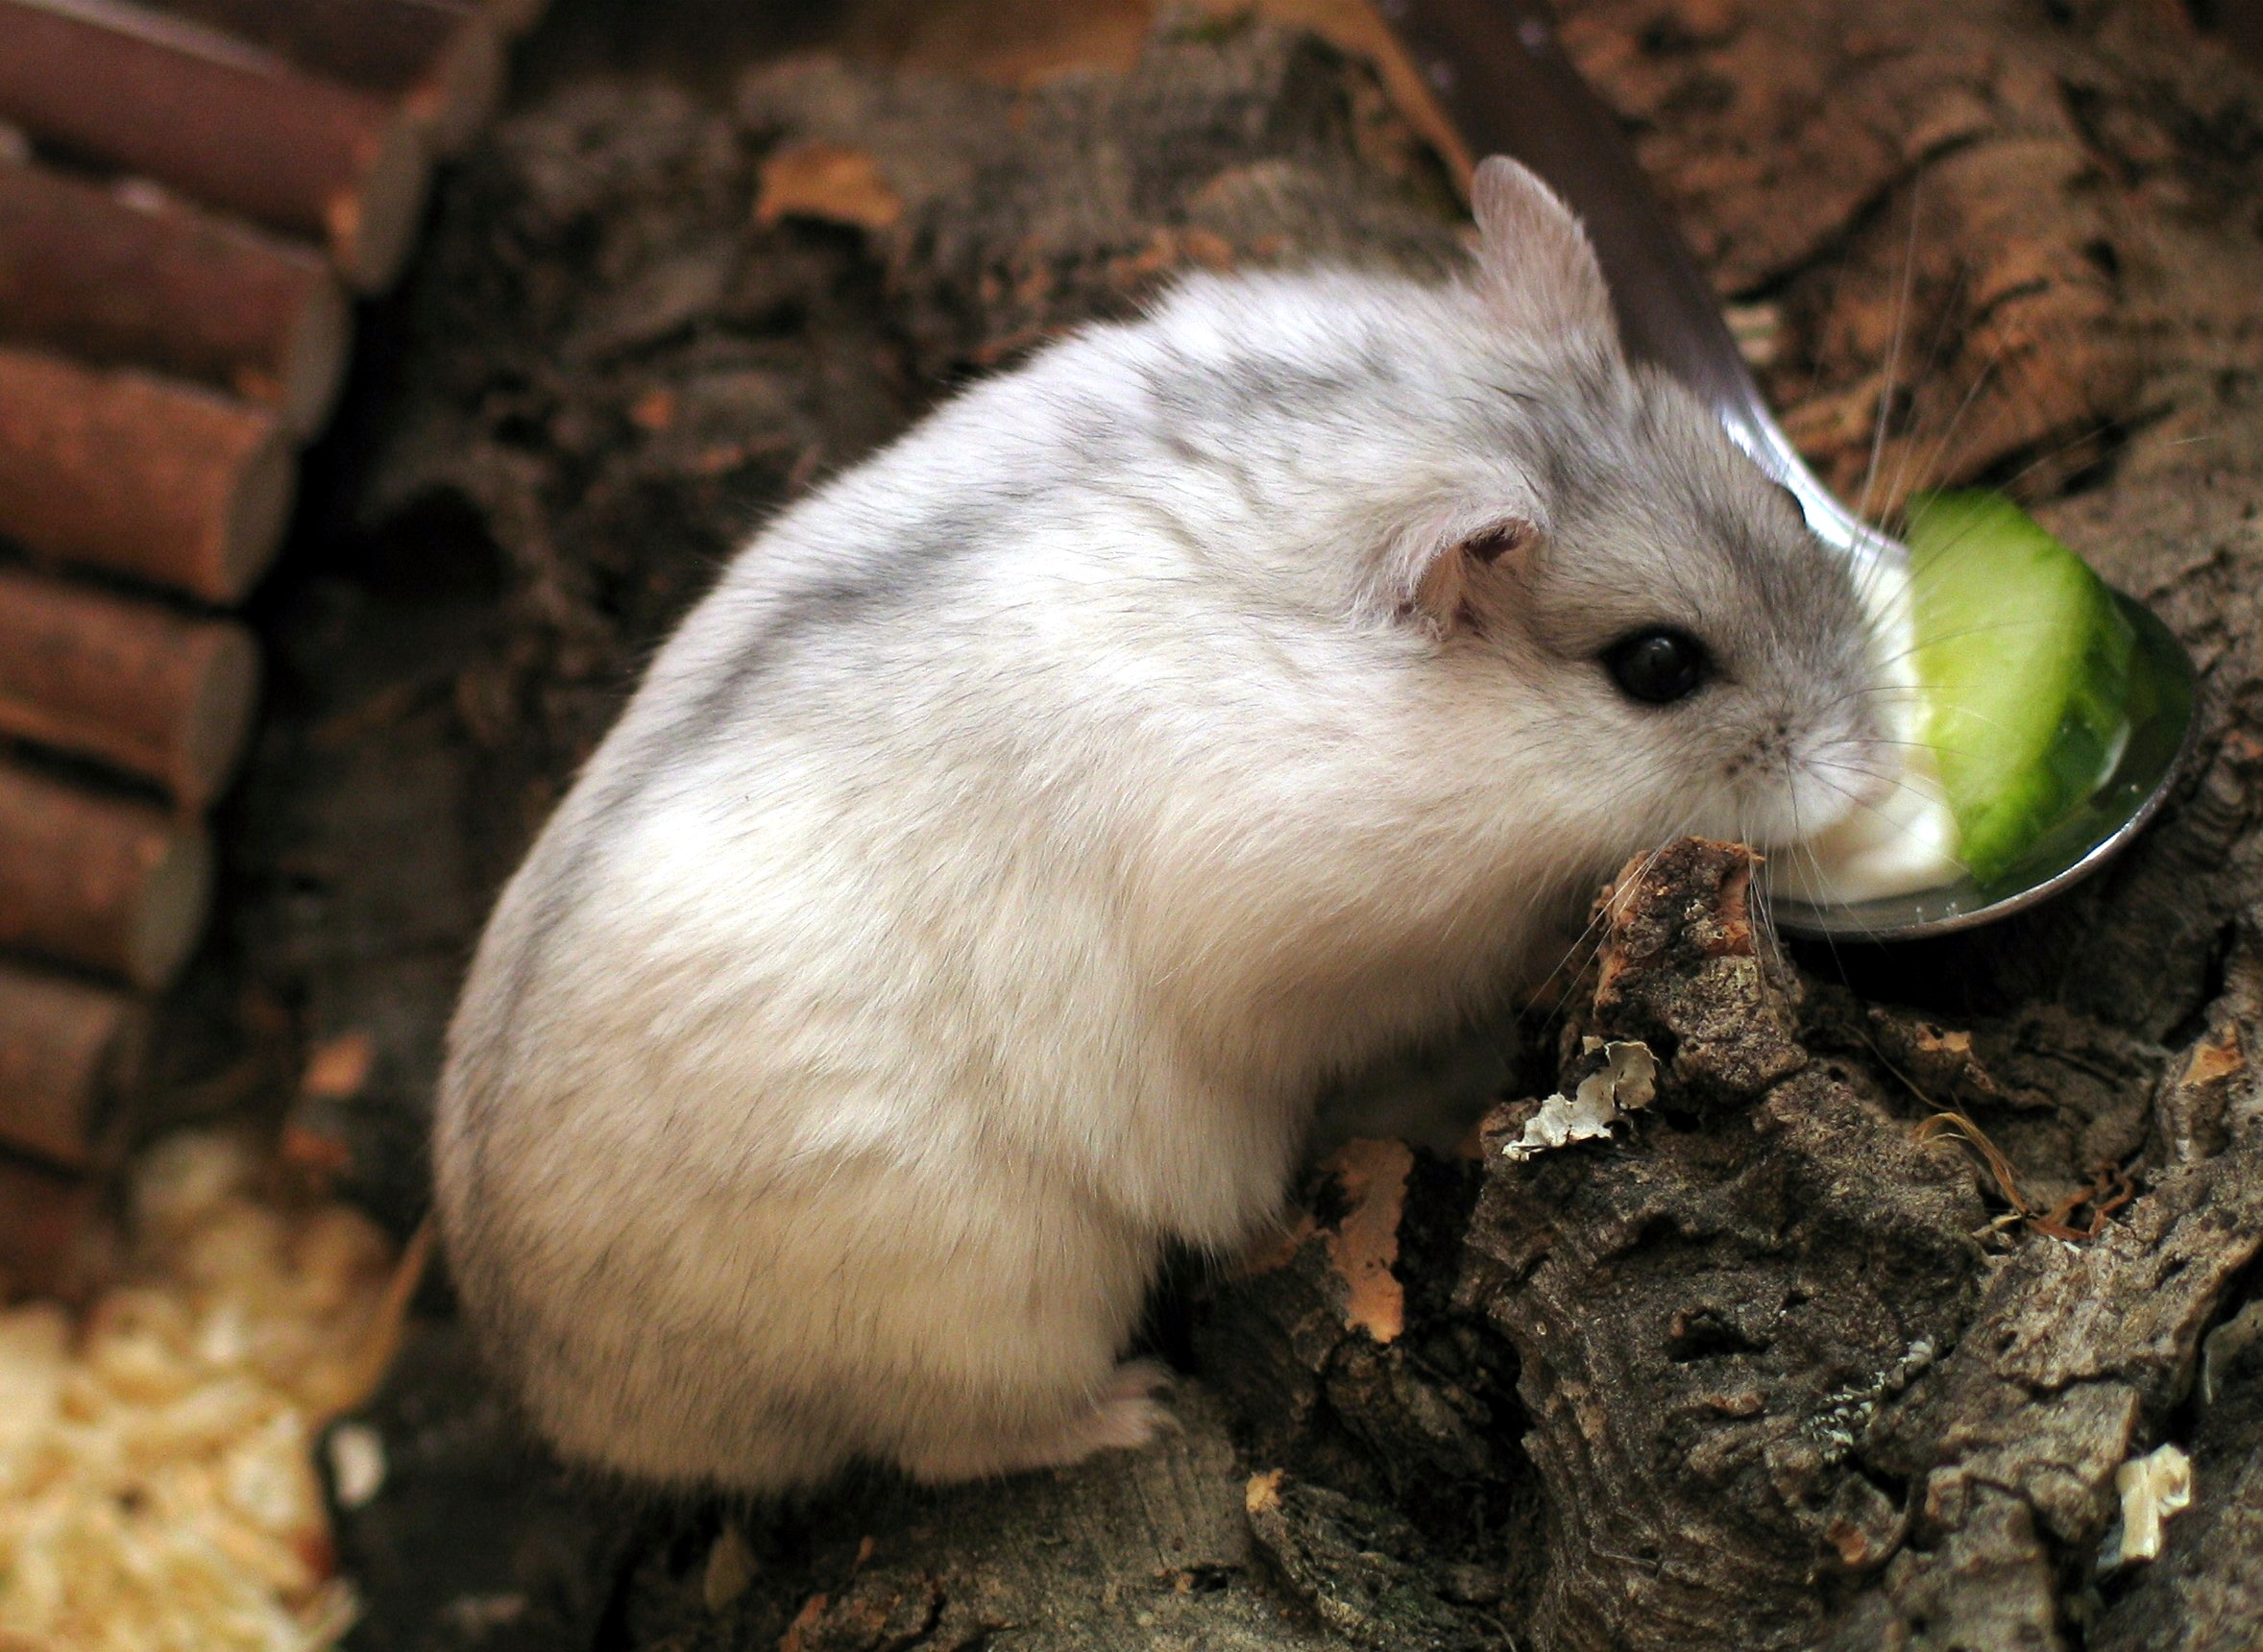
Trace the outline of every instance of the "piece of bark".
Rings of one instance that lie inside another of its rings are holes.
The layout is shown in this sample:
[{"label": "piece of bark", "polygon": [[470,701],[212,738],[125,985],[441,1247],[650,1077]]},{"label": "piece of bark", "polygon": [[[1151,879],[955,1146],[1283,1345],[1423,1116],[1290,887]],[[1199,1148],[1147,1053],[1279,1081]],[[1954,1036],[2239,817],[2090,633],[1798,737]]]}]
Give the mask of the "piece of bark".
[{"label": "piece of bark", "polygon": [[[1936,1029],[1928,1040],[1947,1068],[1915,1079],[1880,1048],[1927,1049],[1889,1034],[1827,1059],[1809,1051],[1809,995],[1788,972],[1763,966],[1741,908],[1750,869],[1744,850],[1691,842],[1638,869],[1605,897],[1606,937],[1577,1031],[1588,1038],[1645,1040],[1661,1057],[1657,1101],[1608,1143],[1558,1149],[1523,1165],[1488,1151],[1485,1188],[1469,1227],[1462,1301],[1513,1343],[1532,1428],[1524,1442],[1546,1488],[1548,1567],[1529,1626],[1541,1645],[1560,1647],[2066,1646],[2073,1618],[2059,1578],[2093,1562],[2115,1511],[2115,1470],[2158,1441],[2193,1377],[2200,1338],[2263,1246],[2263,1133],[2249,1125],[2217,1156],[2170,1168],[2084,1239],[2008,1228],[1988,1264],[1975,1171],[1884,1104],[1966,1071],[1974,1047],[2073,1098],[2090,1075],[2017,1064],[2016,1048]],[[2141,1118],[2155,1068],[2143,1060],[2101,1068]],[[1506,1109],[1485,1138],[1496,1150],[1520,1121]],[[2008,1095],[2004,1081],[1979,1070],[1956,1081]]]},{"label": "piece of bark", "polygon": [[306,249],[202,211],[150,188],[106,187],[36,165],[0,165],[0,336],[97,366],[137,366],[200,382],[274,409],[294,437],[309,437],[327,418],[344,375],[352,330],[352,313],[328,263]]},{"label": "piece of bark", "polygon": [[[1978,1314],[1954,1350],[1881,1412],[1864,1454],[1876,1472],[1904,1478],[1913,1486],[1911,1545],[1884,1575],[1883,1588],[1906,1623],[1939,1619],[1939,1592],[1959,1567],[2031,1571],[2044,1580],[2043,1603],[2027,1616],[2034,1645],[2066,1644],[2066,1616],[2047,1585],[2057,1556],[2091,1562],[2115,1514],[2112,1474],[2122,1462],[2152,1447],[2192,1384],[2201,1339],[2226,1295],[2263,1248],[2263,1132],[2249,1129],[2214,1159],[2171,1169],[2095,1240],[2081,1245],[2032,1240],[1991,1275]],[[2013,1498],[2032,1525],[2005,1524],[1985,1512],[1993,1498]]]},{"label": "piece of bark", "polygon": [[2213,1391],[2202,1394],[2191,1446],[2193,1507],[2171,1519],[2160,1559],[2139,1570],[2105,1612],[2087,1641],[2090,1652],[2248,1652],[2263,1620],[2263,1339],[2253,1339],[2211,1372]]},{"label": "piece of bark", "polygon": [[1441,1568],[1411,1523],[1390,1510],[1272,1470],[1253,1476],[1244,1494],[1253,1539],[1274,1568],[1326,1626],[1359,1644],[1392,1652],[1476,1652],[1498,1644],[1498,1628],[1440,1597]]},{"label": "piece of bark", "polygon": [[502,26],[490,11],[456,0],[153,0],[159,9],[202,23],[272,51],[302,68],[389,100],[399,100],[422,126],[432,153],[442,156],[456,154],[491,116],[501,94],[503,80]]},{"label": "piece of bark", "polygon": [[[1298,1438],[1314,1425],[1325,1399],[1321,1381],[1346,1341],[1364,1333],[1352,1315],[1356,1283],[1341,1264],[1343,1231],[1387,1221],[1394,1243],[1405,1194],[1403,1171],[1381,1194],[1378,1210],[1351,1192],[1334,1171],[1324,1166],[1303,1191],[1301,1213],[1283,1234],[1262,1243],[1213,1287],[1199,1324],[1197,1343],[1204,1367],[1217,1373],[1225,1394],[1244,1421],[1258,1460],[1282,1464],[1296,1459]],[[1313,1212],[1325,1204],[1335,1220],[1324,1221]],[[1383,1143],[1354,1142],[1354,1151],[1384,1147]]]},{"label": "piece of bark", "polygon": [[204,828],[139,802],[100,794],[13,766],[0,766],[0,946],[110,974],[143,988],[162,988],[176,976],[202,934],[209,907],[213,861]]},{"label": "piece of bark", "polygon": [[756,224],[770,228],[791,216],[809,217],[869,230],[886,230],[901,216],[903,204],[890,189],[869,155],[838,145],[815,143],[781,147],[764,159],[759,176],[759,189],[754,211]]},{"label": "piece of bark", "polygon": [[297,69],[280,57],[180,18],[122,0],[0,0],[0,115],[37,140],[159,180],[207,204],[242,212],[272,227],[321,239],[351,287],[372,293],[392,284],[411,242],[427,187],[430,160],[417,117],[399,105]]},{"label": "piece of bark", "polygon": [[99,568],[226,604],[241,599],[267,568],[280,542],[295,486],[294,454],[275,413],[140,372],[93,370],[44,352],[0,348],[0,530],[42,557]]},{"label": "piece of bark", "polygon": [[[1156,1647],[1200,1646],[1207,1652],[1337,1652],[1352,1643],[1282,1602],[1250,1536],[1246,1483],[1215,1398],[1189,1383],[1173,1399],[1180,1426],[1146,1450],[997,1483],[927,1490],[873,1475],[802,1509],[737,1505],[721,1518],[691,1506],[637,1508],[561,1470],[520,1429],[457,1324],[421,1324],[384,1390],[343,1425],[375,1433],[390,1468],[376,1494],[335,1516],[341,1563],[371,1610],[355,1638],[374,1652],[406,1652],[437,1643],[431,1628],[503,1606],[498,1630],[472,1642],[495,1652],[608,1643],[668,1645],[679,1652],[866,1652],[1014,1647],[1026,1652],[1150,1652]],[[633,1566],[640,1585],[631,1602],[612,1580]],[[731,1579],[717,1578],[717,1548],[736,1550]]]},{"label": "piece of bark", "polygon": [[1762,377],[1796,445],[1852,506],[1890,518],[1911,492],[1996,470],[2034,498],[2099,461],[2102,434],[2139,406],[2147,324],[2130,289],[2133,258],[2113,190],[2095,188],[2101,158],[2084,131],[2083,102],[2066,89],[2083,79],[2050,31],[1963,10],[1921,8],[1887,12],[1851,0],[1775,8],[1731,0],[1576,0],[1564,8],[1564,47],[1626,120],[1643,164],[1723,297],[1764,297],[1778,340]]},{"label": "piece of bark", "polygon": [[88,1179],[0,1153],[0,1302],[16,1293],[75,1295],[92,1266],[95,1218],[100,1205],[99,1189]]},{"label": "piece of bark", "polygon": [[0,965],[0,1148],[36,1155],[58,1166],[85,1170],[100,1155],[114,1116],[115,1104],[136,1080],[145,1053],[149,1020],[145,1006],[132,997],[57,975]]},{"label": "piece of bark", "polygon": [[1521,1469],[1494,1439],[1499,1417],[1485,1398],[1450,1379],[1428,1337],[1438,1316],[1416,1313],[1403,1276],[1441,1260],[1436,1242],[1423,1247],[1405,1221],[1411,1204],[1436,1227],[1461,1196],[1464,1170],[1423,1160],[1401,1142],[1354,1140],[1315,1169],[1302,1190],[1301,1212],[1283,1235],[1261,1245],[1205,1292],[1196,1320],[1195,1342],[1200,1362],[1234,1406],[1256,1460],[1271,1465],[1345,1471],[1342,1444],[1327,1437],[1349,1428],[1377,1473],[1363,1489],[1381,1499],[1436,1488],[1445,1498],[1488,1477],[1514,1478]]},{"label": "piece of bark", "polygon": [[1233,1408],[1238,1440],[1259,1471],[1248,1489],[1252,1533],[1285,1589],[1330,1627],[1364,1645],[1496,1645],[1529,1595],[1539,1566],[1535,1475],[1518,1442],[1524,1430],[1510,1356],[1451,1306],[1450,1285],[1473,1176],[1467,1162],[1431,1159],[1395,1142],[1354,1141],[1307,1178],[1291,1229],[1204,1289],[1192,1313],[1194,1365]]},{"label": "piece of bark", "polygon": [[[1460,266],[1464,254],[1447,225],[1455,204],[1449,171],[1393,121],[1375,121],[1375,173],[1358,173],[1342,162],[1347,125],[1382,99],[1372,73],[1305,33],[1272,31],[1214,47],[1196,33],[1158,30],[1127,75],[1097,80],[1071,76],[1018,90],[913,77],[867,80],[836,62],[799,61],[760,68],[738,83],[739,120],[753,133],[791,132],[763,162],[774,214],[800,183],[826,214],[864,226],[912,330],[915,367],[934,380],[1000,362],[1094,315],[1124,314],[1181,270],[1264,267],[1299,256],[1439,277]],[[1082,147],[1096,125],[1135,124],[1143,135],[1114,165],[1093,167]],[[1010,174],[1014,188],[968,193],[973,179]],[[1303,100],[1296,89],[1334,81],[1331,95]],[[1403,178],[1385,182],[1383,159]]]},{"label": "piece of bark", "polygon": [[2224,991],[2206,1011],[2206,1027],[2181,1057],[2168,1066],[2153,1099],[2158,1151],[2173,1164],[2203,1161],[2224,1150],[2233,1133],[2263,1116],[2263,913],[2249,913],[2238,924],[2224,966]]},{"label": "piece of bark", "polygon": [[1895,1551],[1902,1515],[1852,1458],[1867,1416],[1955,1339],[1972,1308],[1983,1212],[1968,1172],[1931,1154],[1882,1107],[1809,1062],[1797,1043],[1793,981],[1761,963],[1745,906],[1753,861],[1742,847],[1691,841],[1631,868],[1601,904],[1607,926],[1583,1035],[1644,1041],[1659,1058],[1656,1101],[1606,1142],[1567,1146],[1521,1163],[1501,1153],[1522,1122],[1504,1108],[1483,1136],[1485,1187],[1470,1225],[1460,1301],[1516,1348],[1520,1391],[1533,1421],[1524,1443],[1545,1488],[1546,1568],[1529,1628],[1539,1644],[1559,1649],[1811,1647],[1827,1623],[1820,1575],[1862,1576]]},{"label": "piece of bark", "polygon": [[251,735],[259,679],[259,650],[254,633],[232,620],[183,617],[155,603],[0,568],[0,734],[105,763],[163,786],[184,808],[203,809],[218,796],[236,768]]}]

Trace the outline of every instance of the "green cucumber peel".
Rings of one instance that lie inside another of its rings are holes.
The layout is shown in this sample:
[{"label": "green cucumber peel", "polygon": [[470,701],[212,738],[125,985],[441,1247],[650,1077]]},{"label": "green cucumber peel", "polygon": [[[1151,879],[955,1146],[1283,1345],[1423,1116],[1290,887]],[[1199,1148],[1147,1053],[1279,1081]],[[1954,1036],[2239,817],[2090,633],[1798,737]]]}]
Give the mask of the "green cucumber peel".
[{"label": "green cucumber peel", "polygon": [[2081,559],[2009,500],[1991,492],[1959,491],[1915,496],[1908,512],[1914,671],[1925,704],[1918,739],[1934,752],[1946,799],[1959,827],[1959,859],[1983,887],[1999,877],[2107,775],[2126,739],[2134,633],[2108,589]]}]

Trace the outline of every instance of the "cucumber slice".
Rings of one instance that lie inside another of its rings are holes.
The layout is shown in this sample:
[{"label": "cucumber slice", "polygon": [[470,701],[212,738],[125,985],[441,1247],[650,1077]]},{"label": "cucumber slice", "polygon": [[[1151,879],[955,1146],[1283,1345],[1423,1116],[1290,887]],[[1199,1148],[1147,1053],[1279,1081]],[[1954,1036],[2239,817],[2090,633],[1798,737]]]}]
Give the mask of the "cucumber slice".
[{"label": "cucumber slice", "polygon": [[2133,633],[2106,588],[2087,565],[2008,499],[1994,494],[1969,491],[1918,496],[1909,514],[1913,668],[1925,708],[1918,738],[1932,751],[1959,838],[1959,855],[1975,881],[1983,887],[2006,870],[2113,768],[2126,730]]}]

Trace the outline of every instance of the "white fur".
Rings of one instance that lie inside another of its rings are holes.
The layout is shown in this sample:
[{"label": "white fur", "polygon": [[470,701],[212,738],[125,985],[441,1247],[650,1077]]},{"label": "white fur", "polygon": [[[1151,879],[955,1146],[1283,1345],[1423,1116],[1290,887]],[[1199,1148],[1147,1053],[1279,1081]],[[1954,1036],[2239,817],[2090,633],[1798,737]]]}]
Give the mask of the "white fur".
[{"label": "white fur", "polygon": [[[1402,1039],[1435,1031],[1555,964],[1566,917],[1622,858],[1691,825],[1728,834],[1766,797],[1618,766],[1594,749],[1628,718],[1586,653],[1561,663],[1515,619],[1517,570],[1472,568],[1485,637],[1419,608],[1424,579],[1473,531],[1569,512],[1514,445],[1455,439],[1455,419],[1502,419],[1498,392],[1615,352],[1594,329],[1535,333],[1474,287],[1440,289],[1342,274],[1191,280],[1139,324],[1092,328],[946,405],[892,448],[781,516],[684,624],[499,904],[455,1020],[435,1146],[441,1206],[466,1303],[539,1422],[571,1456],[644,1477],[766,1490],[810,1482],[859,1457],[946,1479],[1069,1460],[1152,1430],[1154,1373],[1118,1366],[1165,1243],[1230,1251],[1274,1215],[1321,1081]],[[1239,397],[1231,375],[1248,362],[1294,364],[1297,393]],[[791,616],[826,587],[849,593],[806,624]],[[1570,713],[1552,672],[1598,686]],[[1632,392],[1614,363],[1597,418]]]}]

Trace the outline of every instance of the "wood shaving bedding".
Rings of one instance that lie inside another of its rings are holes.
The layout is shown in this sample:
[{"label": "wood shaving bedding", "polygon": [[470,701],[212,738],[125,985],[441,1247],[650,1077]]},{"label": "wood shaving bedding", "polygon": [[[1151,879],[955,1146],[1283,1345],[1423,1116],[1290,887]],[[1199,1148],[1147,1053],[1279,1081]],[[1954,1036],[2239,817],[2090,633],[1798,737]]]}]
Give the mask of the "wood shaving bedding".
[{"label": "wood shaving bedding", "polygon": [[221,1134],[171,1137],[147,1154],[133,1181],[134,1258],[123,1280],[80,1316],[43,1300],[0,1309],[0,1652],[309,1652],[335,1644],[356,1614],[352,1586],[335,1575],[331,1536],[312,1448],[325,1421],[363,1399],[389,1360],[424,1247],[402,1255],[368,1219],[345,1205],[262,1197],[263,1162],[243,1143]]}]

